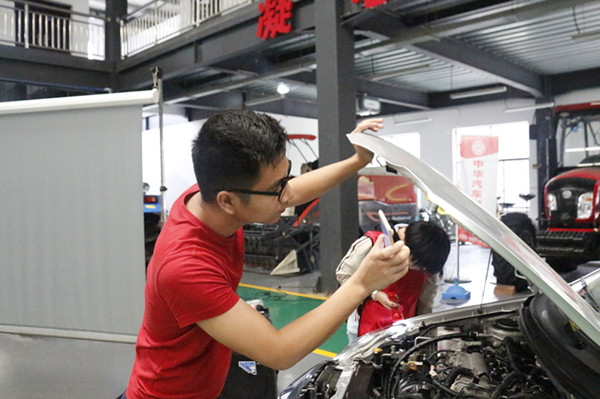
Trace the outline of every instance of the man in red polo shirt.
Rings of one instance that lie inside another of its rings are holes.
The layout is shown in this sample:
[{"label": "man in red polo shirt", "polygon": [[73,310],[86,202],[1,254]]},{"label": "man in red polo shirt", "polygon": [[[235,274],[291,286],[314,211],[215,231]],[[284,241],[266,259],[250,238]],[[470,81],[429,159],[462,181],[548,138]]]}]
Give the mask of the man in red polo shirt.
[{"label": "man in red polo shirt", "polygon": [[[324,342],[338,329],[355,307],[374,290],[384,288],[404,275],[408,271],[409,249],[400,243],[384,248],[382,240],[378,240],[355,274],[322,305],[279,330],[275,329],[269,321],[236,295],[236,291],[242,274],[244,250],[242,226],[251,222],[275,223],[287,207],[308,202],[350,176],[370,162],[373,154],[358,146],[354,155],[344,160],[290,179],[290,163],[285,155],[287,135],[278,122],[269,116],[246,110],[228,110],[215,115],[206,121],[193,144],[192,155],[197,182],[175,202],[156,244],[154,254],[148,266],[144,316],[136,345],[136,357],[129,383],[123,398],[131,399],[152,398],[188,398],[209,399],[218,397],[226,379],[233,350],[274,369],[289,368]],[[355,131],[376,130],[382,128],[381,119],[371,119],[358,124]]]}]

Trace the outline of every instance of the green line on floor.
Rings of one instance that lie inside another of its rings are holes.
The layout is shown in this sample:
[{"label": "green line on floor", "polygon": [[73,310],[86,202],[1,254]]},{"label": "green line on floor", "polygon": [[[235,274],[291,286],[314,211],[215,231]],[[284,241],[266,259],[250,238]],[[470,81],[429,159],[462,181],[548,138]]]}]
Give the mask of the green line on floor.
[{"label": "green line on floor", "polygon": [[[237,293],[243,300],[247,301],[255,299],[261,299],[269,311],[270,318],[275,328],[279,329],[312,310],[320,305],[327,298],[320,296],[295,293],[269,288],[244,284],[240,284],[238,288]],[[341,351],[348,343],[346,332],[346,325],[344,324],[321,346],[314,353],[332,357]]]}]

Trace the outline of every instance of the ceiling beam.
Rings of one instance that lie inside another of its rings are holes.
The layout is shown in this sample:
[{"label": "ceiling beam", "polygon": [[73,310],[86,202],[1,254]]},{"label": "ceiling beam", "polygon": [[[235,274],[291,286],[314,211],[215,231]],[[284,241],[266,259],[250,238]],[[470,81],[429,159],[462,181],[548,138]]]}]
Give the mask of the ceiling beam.
[{"label": "ceiling beam", "polygon": [[[397,30],[394,34],[388,35],[389,39],[365,48],[361,51],[375,50],[383,46],[402,47],[409,44],[415,44],[457,35],[474,31],[535,18],[545,14],[566,10],[570,10],[574,7],[594,3],[598,0],[570,0],[568,1],[517,2],[512,1],[503,4],[480,8],[474,11],[416,26]],[[390,0],[385,4],[373,9],[374,12],[367,15],[372,19],[382,18],[388,15],[389,10],[393,10],[401,8],[405,0]],[[370,23],[371,29],[375,29],[377,25],[372,21],[362,20],[359,24],[353,23],[351,18],[349,23],[355,28],[360,28],[364,24]]]},{"label": "ceiling beam", "polygon": [[445,39],[438,41],[432,41],[421,43],[417,45],[408,47],[414,47],[416,51],[434,58],[440,59],[450,64],[466,68],[471,71],[494,78],[498,82],[529,93],[534,97],[542,97],[544,94],[543,78],[539,75],[532,72],[498,57],[462,42],[451,39]]},{"label": "ceiling beam", "polygon": [[400,47],[409,49],[443,61],[452,65],[460,66],[472,71],[488,76],[504,84],[529,93],[534,97],[540,97],[545,94],[542,77],[526,69],[455,39],[448,36],[494,26],[500,23],[508,23],[507,19],[514,18],[513,12],[522,16],[534,14],[538,17],[540,12],[556,11],[556,5],[552,6],[536,4],[527,6],[522,3],[520,8],[516,6],[507,10],[507,5],[493,6],[490,11],[483,16],[457,16],[423,26],[408,27],[403,24],[400,19],[389,14],[388,10],[399,6],[398,2],[389,2],[386,6],[373,9],[347,21],[347,23],[356,29],[365,29],[390,38],[378,43],[363,47],[357,50],[360,54],[372,54]]},{"label": "ceiling beam", "polygon": [[87,58],[77,57],[71,55],[34,49],[26,49],[18,47],[2,46],[2,54],[0,61],[0,69],[1,73],[0,80],[56,87],[66,89],[74,89],[88,91],[102,91],[106,88],[113,87],[110,68],[107,64],[101,61],[88,60]]},{"label": "ceiling beam", "polygon": [[357,92],[380,99],[381,101],[415,110],[425,110],[430,109],[428,98],[426,93],[409,90],[377,82],[370,81],[362,78],[357,78]]},{"label": "ceiling beam", "polygon": [[592,87],[600,87],[600,68],[594,68],[594,69],[551,75],[547,77],[548,84],[552,95],[564,94],[571,91],[588,89]]}]

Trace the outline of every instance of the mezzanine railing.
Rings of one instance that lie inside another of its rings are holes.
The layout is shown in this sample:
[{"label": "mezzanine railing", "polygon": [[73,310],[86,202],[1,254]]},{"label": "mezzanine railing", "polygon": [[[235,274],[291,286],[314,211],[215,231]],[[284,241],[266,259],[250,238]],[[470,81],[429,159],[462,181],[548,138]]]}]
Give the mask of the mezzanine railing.
[{"label": "mezzanine railing", "polygon": [[10,1],[0,0],[0,44],[26,48],[38,48],[66,53],[77,56],[101,60],[105,58],[105,18],[71,11],[70,6],[59,7],[30,2],[24,0]]},{"label": "mezzanine railing", "polygon": [[[0,45],[44,49],[66,53],[76,56],[101,60],[105,59],[105,38],[106,18],[72,11],[69,6],[62,7],[45,5],[24,0],[7,1],[0,0]],[[199,26],[204,21],[258,0],[156,0],[130,14],[121,21],[121,57],[124,58],[140,52],[168,39]]]},{"label": "mezzanine railing", "polygon": [[215,16],[231,11],[241,6],[251,3],[256,0],[154,0],[154,1],[128,15],[121,23],[121,56],[125,58],[196,27],[204,21]]}]

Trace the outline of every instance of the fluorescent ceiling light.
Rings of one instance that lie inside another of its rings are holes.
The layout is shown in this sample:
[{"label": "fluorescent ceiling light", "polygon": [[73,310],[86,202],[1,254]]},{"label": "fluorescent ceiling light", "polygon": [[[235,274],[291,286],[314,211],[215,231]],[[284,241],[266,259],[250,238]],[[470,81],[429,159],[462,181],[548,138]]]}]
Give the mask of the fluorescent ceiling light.
[{"label": "fluorescent ceiling light", "polygon": [[278,94],[274,95],[262,97],[261,97],[251,100],[246,101],[244,102],[244,106],[248,106],[249,107],[267,103],[277,101],[284,98],[282,95]]},{"label": "fluorescent ceiling light", "polygon": [[430,117],[426,117],[422,118],[409,120],[398,121],[394,121],[394,125],[402,125],[415,124],[429,122],[433,119]]},{"label": "fluorescent ceiling light", "polygon": [[598,162],[594,162],[592,163],[582,163],[578,164],[578,167],[589,167],[593,166],[600,165],[600,163]]},{"label": "fluorescent ceiling light", "polygon": [[595,146],[597,147],[593,147],[575,148],[565,149],[565,152],[579,152],[596,151],[600,151],[600,146]]},{"label": "fluorescent ceiling light", "polygon": [[595,31],[582,32],[572,35],[572,40],[590,40],[600,38],[600,30],[593,30]]},{"label": "fluorescent ceiling light", "polygon": [[529,106],[518,107],[510,108],[506,108],[504,111],[505,113],[518,112],[524,111],[541,109],[554,107],[555,103],[553,102],[549,102],[545,103],[542,103]]},{"label": "fluorescent ceiling light", "polygon": [[450,98],[454,100],[480,96],[495,94],[502,93],[507,91],[507,86],[495,86],[497,87],[492,87],[484,89],[475,90],[455,93],[450,94]]}]

